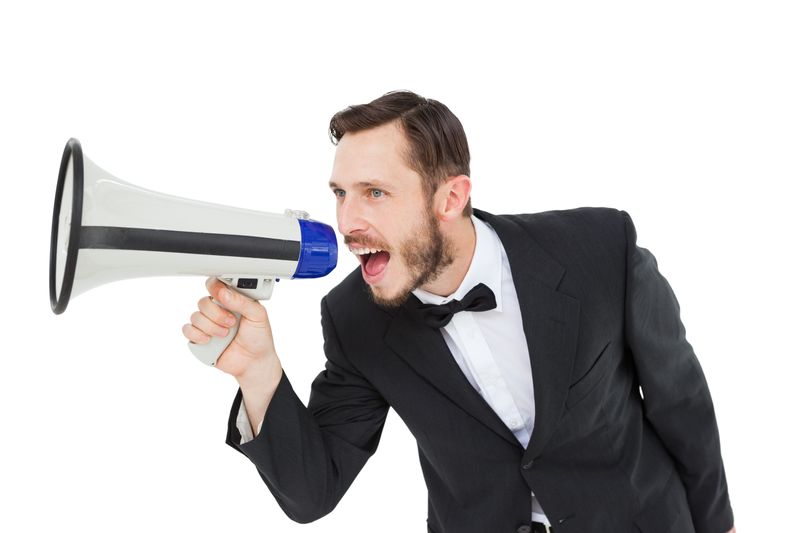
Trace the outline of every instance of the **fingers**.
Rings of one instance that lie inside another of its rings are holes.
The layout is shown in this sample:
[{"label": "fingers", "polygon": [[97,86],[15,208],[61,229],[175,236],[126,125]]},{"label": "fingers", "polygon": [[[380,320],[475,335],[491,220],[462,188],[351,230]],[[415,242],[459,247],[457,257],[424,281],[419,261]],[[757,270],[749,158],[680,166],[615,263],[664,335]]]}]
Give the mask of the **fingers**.
[{"label": "fingers", "polygon": [[188,340],[197,344],[204,344],[208,343],[211,339],[211,337],[198,329],[191,324],[185,324],[182,329],[183,334]]},{"label": "fingers", "polygon": [[226,285],[216,277],[208,277],[205,283],[209,295],[216,297],[216,293],[220,287],[224,287]]},{"label": "fingers", "polygon": [[240,293],[229,288],[220,281],[219,285],[211,283],[212,296],[218,300],[226,309],[240,313],[242,317],[251,321],[259,323],[263,323],[267,321],[266,312],[263,306],[252,299]]},{"label": "fingers", "polygon": [[205,297],[198,301],[198,307],[199,311],[214,323],[219,326],[230,327],[234,325],[237,320],[233,314],[216,303],[209,297]]},{"label": "fingers", "polygon": [[199,311],[195,311],[191,316],[190,320],[192,325],[207,335],[222,337],[226,337],[229,331],[227,327],[222,326],[213,321],[207,316]]},{"label": "fingers", "polygon": [[[229,328],[236,324],[236,319],[234,315],[216,303],[209,297],[204,297],[198,301],[197,306],[199,310],[193,313],[190,318],[191,323],[183,325],[182,332],[187,339],[198,344],[204,344],[210,341],[212,336],[224,337],[228,335]],[[209,278],[206,282],[206,286],[210,291],[219,290],[225,285],[216,278]]]},{"label": "fingers", "polygon": [[[199,344],[204,344],[210,341],[212,336],[224,337],[228,335],[229,329],[217,323],[212,320],[202,312],[196,311],[190,317],[191,323],[183,326],[182,331],[185,337],[192,342]],[[207,296],[204,300],[209,303],[203,307],[216,307],[221,315],[226,313],[209,299]]]}]

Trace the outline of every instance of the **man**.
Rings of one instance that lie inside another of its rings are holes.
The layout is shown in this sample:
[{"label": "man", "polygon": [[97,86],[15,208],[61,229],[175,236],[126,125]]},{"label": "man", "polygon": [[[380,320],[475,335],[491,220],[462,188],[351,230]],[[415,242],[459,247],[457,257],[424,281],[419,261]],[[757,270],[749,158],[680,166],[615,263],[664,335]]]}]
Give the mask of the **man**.
[{"label": "man", "polygon": [[[415,436],[429,496],[428,530],[438,533],[554,531],[558,533],[676,532],[721,533],[734,529],[713,407],[704,376],[680,321],[678,302],[650,252],[637,246],[634,224],[626,212],[608,208],[586,208],[502,217],[470,208],[469,148],[460,121],[442,104],[408,92],[395,92],[335,114],[329,132],[337,147],[330,186],[336,198],[338,229],[362,265],[321,300],[326,369],[314,380],[307,408],[295,394],[275,352],[267,314],[263,306],[209,279],[207,290],[228,309],[242,313],[240,329],[216,367],[236,377],[240,387],[232,408],[227,442],[250,459],[286,514],[300,523],[315,520],[331,511],[377,447],[388,408],[393,407]],[[225,335],[232,315],[206,297],[183,332],[194,343]]]}]

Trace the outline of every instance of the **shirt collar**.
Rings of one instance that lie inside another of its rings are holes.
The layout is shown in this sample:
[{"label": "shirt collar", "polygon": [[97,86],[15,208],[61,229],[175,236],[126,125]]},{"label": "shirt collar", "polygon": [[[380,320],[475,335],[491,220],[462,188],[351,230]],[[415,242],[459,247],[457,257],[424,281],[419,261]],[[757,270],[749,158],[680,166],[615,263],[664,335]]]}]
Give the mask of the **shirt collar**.
[{"label": "shirt collar", "polygon": [[502,311],[502,245],[499,238],[491,227],[486,223],[473,215],[471,219],[475,229],[476,241],[474,253],[468,270],[462,282],[455,292],[445,297],[433,294],[420,288],[411,291],[422,303],[437,304],[446,303],[454,299],[462,299],[476,284],[483,283],[493,291],[497,305],[497,311]]}]

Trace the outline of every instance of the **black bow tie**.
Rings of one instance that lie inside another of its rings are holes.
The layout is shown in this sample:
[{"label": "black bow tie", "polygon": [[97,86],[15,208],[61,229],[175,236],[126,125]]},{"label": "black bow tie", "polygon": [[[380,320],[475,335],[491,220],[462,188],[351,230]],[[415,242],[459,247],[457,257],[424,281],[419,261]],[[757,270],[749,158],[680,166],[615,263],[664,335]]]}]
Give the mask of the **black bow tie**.
[{"label": "black bow tie", "polygon": [[444,304],[422,304],[418,308],[421,317],[424,322],[431,327],[437,328],[441,328],[445,326],[449,323],[456,312],[463,311],[484,311],[493,309],[497,306],[494,294],[491,289],[484,284],[480,283],[474,287],[466,294],[462,300],[453,300]]}]

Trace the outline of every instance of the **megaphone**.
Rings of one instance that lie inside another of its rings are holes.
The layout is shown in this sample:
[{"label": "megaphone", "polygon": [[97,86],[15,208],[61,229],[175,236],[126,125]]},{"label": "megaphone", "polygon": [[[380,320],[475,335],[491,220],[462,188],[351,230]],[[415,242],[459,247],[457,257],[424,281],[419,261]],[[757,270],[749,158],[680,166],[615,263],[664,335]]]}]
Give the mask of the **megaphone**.
[{"label": "megaphone", "polygon": [[[151,191],[120,180],[99,167],[84,155],[79,140],[71,138],[65,146],[58,175],[51,230],[49,279],[51,308],[58,315],[65,310],[71,298],[100,285],[124,279],[149,276],[186,275],[215,276],[232,288],[252,298],[262,300],[270,298],[275,281],[282,278],[296,279],[323,277],[336,268],[338,253],[335,233],[329,225],[310,219],[305,212],[288,210],[282,215],[198,201]],[[202,362],[213,366],[236,334],[240,316],[226,338],[215,337],[207,344],[188,343],[191,350]]]}]

